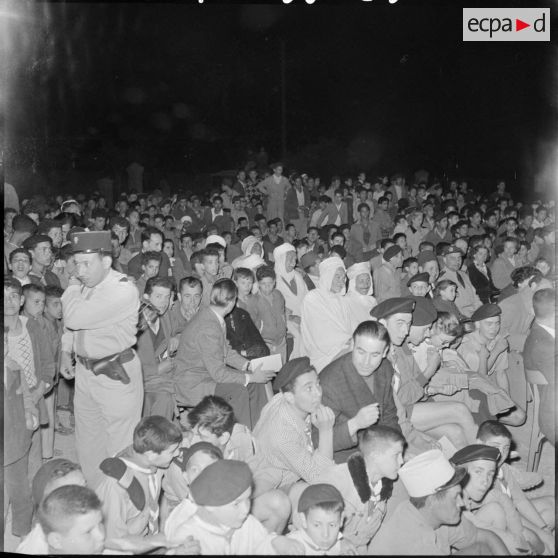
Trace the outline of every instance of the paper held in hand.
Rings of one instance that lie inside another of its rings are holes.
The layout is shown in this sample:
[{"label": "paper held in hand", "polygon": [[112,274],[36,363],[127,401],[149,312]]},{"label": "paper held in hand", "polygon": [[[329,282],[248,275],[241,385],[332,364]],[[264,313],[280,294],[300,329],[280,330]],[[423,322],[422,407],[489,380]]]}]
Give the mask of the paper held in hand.
[{"label": "paper held in hand", "polygon": [[[260,367],[263,370],[271,370],[277,372],[281,369],[283,365],[281,355],[277,354],[271,355],[254,359],[251,361],[251,365],[252,371]],[[265,389],[268,400],[272,399],[274,394],[273,393],[271,382],[267,382],[265,385]]]}]

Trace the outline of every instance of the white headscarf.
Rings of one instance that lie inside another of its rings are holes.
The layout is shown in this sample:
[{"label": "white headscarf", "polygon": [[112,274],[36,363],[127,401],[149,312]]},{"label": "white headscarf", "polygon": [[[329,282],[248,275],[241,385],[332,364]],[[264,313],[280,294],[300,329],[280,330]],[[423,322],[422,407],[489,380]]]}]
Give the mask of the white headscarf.
[{"label": "white headscarf", "polygon": [[214,243],[216,243],[220,244],[223,248],[227,247],[225,239],[219,235],[209,235],[206,240],[206,245]]},{"label": "white headscarf", "polygon": [[361,275],[366,274],[370,275],[370,265],[368,261],[354,264],[346,271],[349,278],[349,285],[347,294],[343,299],[347,309],[351,323],[351,328],[354,330],[360,323],[371,319],[370,312],[377,304],[376,299],[372,296],[373,290],[373,284],[372,282],[367,294],[363,295],[356,290],[356,278]]},{"label": "white headscarf", "polygon": [[286,256],[288,252],[294,252],[296,256],[296,249],[289,243],[285,242],[273,250],[274,263],[274,267],[277,278],[282,277],[288,282],[292,280],[295,274],[295,270],[294,269],[289,272],[287,272],[285,264],[286,260]]},{"label": "white headscarf", "polygon": [[241,244],[241,249],[245,257],[246,256],[250,256],[252,252],[253,246],[258,243],[262,249],[263,254],[263,247],[261,242],[254,236],[250,235],[243,240]]},{"label": "white headscarf", "polygon": [[364,262],[356,263],[350,266],[347,270],[347,275],[349,279],[348,293],[353,293],[353,292],[362,296],[369,296],[373,294],[373,284],[371,279],[371,285],[366,295],[363,295],[356,290],[356,279],[359,275],[368,274],[372,280],[370,269],[370,264],[368,260]]},{"label": "white headscarf", "polygon": [[319,272],[320,274],[317,288],[326,293],[328,293],[332,296],[343,296],[346,291],[345,285],[342,290],[338,293],[331,292],[332,281],[336,272],[340,267],[346,272],[346,269],[342,259],[336,256],[325,258],[319,265]]}]

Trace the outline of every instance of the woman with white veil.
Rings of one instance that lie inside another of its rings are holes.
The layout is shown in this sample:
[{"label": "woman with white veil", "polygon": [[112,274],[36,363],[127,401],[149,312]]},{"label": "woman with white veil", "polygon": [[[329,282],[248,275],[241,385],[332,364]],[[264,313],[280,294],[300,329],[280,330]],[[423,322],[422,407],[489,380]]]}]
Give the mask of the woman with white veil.
[{"label": "woman with white veil", "polygon": [[372,296],[373,290],[373,284],[370,269],[369,261],[364,261],[350,266],[347,271],[349,282],[348,291],[344,298],[348,311],[351,327],[354,331],[358,325],[364,321],[370,320],[370,312],[377,304],[376,299]]},{"label": "woman with white veil", "polygon": [[345,267],[342,260],[337,255],[325,259],[319,265],[320,276],[317,288],[308,292],[302,303],[301,328],[303,343],[307,355],[318,372],[335,359],[351,349],[353,331],[344,299],[346,278]]},{"label": "woman with white veil", "polygon": [[293,337],[293,349],[288,359],[297,358],[303,356],[301,331],[300,327],[302,302],[308,290],[302,275],[295,268],[297,261],[296,250],[292,244],[284,243],[273,250],[274,263],[274,267],[276,275],[276,288],[284,296],[287,316],[287,330]]}]

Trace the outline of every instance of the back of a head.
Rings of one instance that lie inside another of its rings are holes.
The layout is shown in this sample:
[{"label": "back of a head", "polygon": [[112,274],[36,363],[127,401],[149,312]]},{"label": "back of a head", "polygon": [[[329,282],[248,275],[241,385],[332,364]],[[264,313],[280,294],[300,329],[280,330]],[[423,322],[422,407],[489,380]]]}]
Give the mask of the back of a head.
[{"label": "back of a head", "polygon": [[202,427],[208,430],[219,438],[224,432],[232,433],[236,420],[233,409],[225,400],[217,396],[205,396],[188,414],[188,421],[191,427]]},{"label": "back of a head", "polygon": [[42,502],[38,510],[38,519],[43,531],[47,535],[53,531],[64,533],[68,531],[73,525],[75,518],[94,511],[101,511],[102,504],[95,492],[89,488],[83,486],[73,485],[66,485],[56,489],[47,496]]},{"label": "back of a head", "polygon": [[533,307],[536,320],[543,320],[553,317],[555,314],[556,297],[554,289],[548,288],[544,288],[535,292],[533,296]]},{"label": "back of a head", "polygon": [[17,215],[13,218],[12,225],[13,231],[16,233],[29,233],[30,235],[34,235],[38,228],[37,224],[31,218],[26,215]]},{"label": "back of a head", "polygon": [[236,299],[238,292],[235,283],[229,279],[220,279],[214,283],[210,297],[210,303],[211,305],[223,308]]},{"label": "back of a head", "polygon": [[511,433],[505,425],[498,421],[492,420],[487,420],[482,423],[479,427],[477,433],[477,439],[483,442],[486,442],[492,438],[499,437],[504,437],[510,440],[512,439]]}]

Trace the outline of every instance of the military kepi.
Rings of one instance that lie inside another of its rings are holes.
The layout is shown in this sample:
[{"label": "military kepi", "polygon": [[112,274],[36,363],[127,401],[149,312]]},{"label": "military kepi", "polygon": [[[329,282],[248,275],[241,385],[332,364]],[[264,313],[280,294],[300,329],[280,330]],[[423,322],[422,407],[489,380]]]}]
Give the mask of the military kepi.
[{"label": "military kepi", "polygon": [[415,306],[415,299],[404,297],[396,297],[394,298],[390,298],[382,302],[376,306],[370,311],[370,315],[378,320],[383,318],[385,319],[394,314],[401,313],[407,313],[412,314]]},{"label": "military kepi", "polygon": [[472,314],[471,319],[472,323],[493,317],[499,316],[501,313],[501,308],[496,304],[491,303],[487,303],[479,308]]},{"label": "military kepi", "polygon": [[76,232],[71,235],[71,241],[72,251],[75,253],[83,253],[112,252],[111,235],[110,231],[93,231],[91,232]]}]

